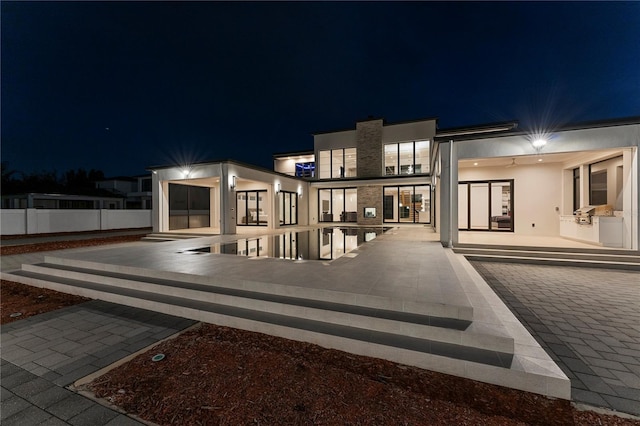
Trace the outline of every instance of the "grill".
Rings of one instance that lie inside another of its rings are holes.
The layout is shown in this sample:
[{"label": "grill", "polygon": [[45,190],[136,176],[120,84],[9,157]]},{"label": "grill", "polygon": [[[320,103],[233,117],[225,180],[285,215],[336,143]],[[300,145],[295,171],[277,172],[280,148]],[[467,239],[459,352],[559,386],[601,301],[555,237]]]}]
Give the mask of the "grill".
[{"label": "grill", "polygon": [[595,206],[585,206],[574,211],[575,220],[577,224],[584,225],[588,225],[592,223],[592,217],[595,212]]}]

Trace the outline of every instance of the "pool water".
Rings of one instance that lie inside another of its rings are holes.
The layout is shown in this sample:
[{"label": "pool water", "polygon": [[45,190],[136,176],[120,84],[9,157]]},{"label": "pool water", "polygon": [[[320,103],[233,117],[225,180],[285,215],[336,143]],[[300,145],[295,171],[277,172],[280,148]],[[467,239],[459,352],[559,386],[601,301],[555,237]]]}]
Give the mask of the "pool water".
[{"label": "pool water", "polygon": [[244,239],[240,239],[232,243],[215,244],[182,251],[179,253],[192,254],[204,254],[211,253],[235,255],[239,256],[275,258],[295,260],[331,260],[336,259],[352,251],[361,245],[374,239],[391,228],[387,227],[366,228],[354,227],[326,227],[308,231],[292,232],[276,235]]}]

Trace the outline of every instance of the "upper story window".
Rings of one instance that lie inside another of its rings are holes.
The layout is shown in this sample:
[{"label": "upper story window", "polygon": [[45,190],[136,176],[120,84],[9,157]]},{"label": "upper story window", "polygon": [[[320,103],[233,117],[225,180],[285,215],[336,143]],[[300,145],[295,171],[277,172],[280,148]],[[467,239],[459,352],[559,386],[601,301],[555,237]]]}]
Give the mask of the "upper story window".
[{"label": "upper story window", "polygon": [[143,178],[141,181],[141,191],[144,192],[151,192],[152,190],[152,182],[151,178]]},{"label": "upper story window", "polygon": [[346,148],[344,149],[336,149],[319,151],[319,175],[320,179],[332,179],[350,177],[357,177],[356,148]]},{"label": "upper story window", "polygon": [[295,163],[295,176],[299,177],[308,178],[315,176],[315,162],[306,162],[302,163]]},{"label": "upper story window", "polygon": [[396,175],[429,173],[429,140],[421,141],[386,144],[384,146],[384,175]]}]

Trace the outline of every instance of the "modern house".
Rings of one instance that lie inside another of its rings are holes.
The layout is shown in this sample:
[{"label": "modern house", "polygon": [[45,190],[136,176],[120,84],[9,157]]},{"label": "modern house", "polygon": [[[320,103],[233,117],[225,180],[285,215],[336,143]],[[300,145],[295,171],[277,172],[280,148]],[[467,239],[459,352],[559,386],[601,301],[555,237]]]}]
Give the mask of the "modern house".
[{"label": "modern house", "polygon": [[[378,117],[356,122],[355,128],[315,133],[313,150],[274,154],[274,170],[268,170],[230,160],[152,167],[153,213],[153,232],[187,232],[233,234],[255,226],[273,229],[294,225],[315,225],[346,224],[370,226],[401,224],[434,227],[444,245],[458,244],[460,232],[480,232],[561,237],[588,242],[596,246],[618,247],[637,250],[640,232],[638,191],[640,180],[638,149],[640,142],[640,117],[553,129],[537,134],[519,131],[516,121],[450,129],[439,129],[435,118],[388,124]],[[575,210],[588,206],[602,206],[584,209],[582,220],[574,215]]]},{"label": "modern house", "polygon": [[125,201],[124,208],[129,209],[151,209],[152,203],[152,196],[151,187],[152,179],[150,174],[146,174],[130,177],[126,176],[122,176],[107,178],[96,182],[96,188],[103,189],[123,197]]}]

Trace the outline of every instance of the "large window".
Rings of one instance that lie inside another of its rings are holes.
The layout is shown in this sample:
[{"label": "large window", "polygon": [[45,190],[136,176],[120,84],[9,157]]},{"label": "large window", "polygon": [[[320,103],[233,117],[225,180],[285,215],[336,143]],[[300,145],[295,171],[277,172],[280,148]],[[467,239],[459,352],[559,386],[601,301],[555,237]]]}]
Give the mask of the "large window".
[{"label": "large window", "polygon": [[430,185],[424,185],[420,186],[388,186],[383,188],[383,216],[384,222],[391,223],[430,223],[431,210],[430,197]]},{"label": "large window", "polygon": [[294,192],[279,191],[278,195],[279,213],[279,219],[280,225],[296,225],[298,217],[297,210],[297,204],[298,194]]},{"label": "large window", "polygon": [[459,182],[458,189],[458,217],[460,230],[476,230],[508,232],[514,232],[513,198],[514,180],[505,181],[479,181]]},{"label": "large window", "polygon": [[323,189],[319,190],[319,222],[357,222],[357,188],[340,188],[338,189]]},{"label": "large window", "polygon": [[429,141],[417,141],[411,142],[384,144],[384,175],[417,174],[429,173]]},{"label": "large window", "polygon": [[169,183],[169,230],[193,228],[210,227],[210,188]]},{"label": "large window", "polygon": [[345,149],[339,149],[319,151],[320,167],[320,179],[336,179],[348,177],[357,177],[357,169],[356,148],[347,148]]},{"label": "large window", "polygon": [[623,182],[623,160],[621,156],[594,163],[589,165],[589,205],[600,205],[607,204],[612,206],[616,210],[623,210],[622,192]]},{"label": "large window", "polygon": [[269,218],[268,214],[269,208],[267,197],[267,191],[263,190],[258,191],[236,191],[237,203],[237,225],[267,226]]}]

